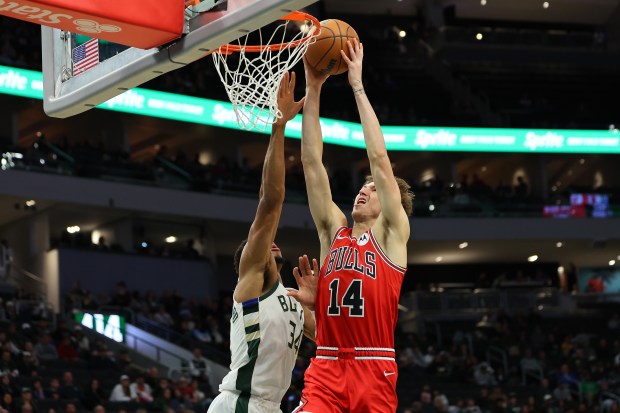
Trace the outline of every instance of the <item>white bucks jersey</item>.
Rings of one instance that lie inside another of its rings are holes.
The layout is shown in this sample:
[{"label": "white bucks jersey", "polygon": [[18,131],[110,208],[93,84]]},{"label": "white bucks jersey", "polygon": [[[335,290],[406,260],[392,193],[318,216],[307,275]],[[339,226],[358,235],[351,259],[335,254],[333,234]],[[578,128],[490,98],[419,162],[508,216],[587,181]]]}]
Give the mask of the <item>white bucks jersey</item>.
[{"label": "white bucks jersey", "polygon": [[293,298],[287,296],[287,290],[279,281],[271,289],[260,297],[241,303],[234,302],[231,321],[230,335],[231,359],[230,372],[224,378],[220,387],[220,391],[226,390],[241,394],[237,403],[247,403],[250,397],[257,397],[279,404],[290,385],[292,372],[302,338],[304,317],[301,305]]}]

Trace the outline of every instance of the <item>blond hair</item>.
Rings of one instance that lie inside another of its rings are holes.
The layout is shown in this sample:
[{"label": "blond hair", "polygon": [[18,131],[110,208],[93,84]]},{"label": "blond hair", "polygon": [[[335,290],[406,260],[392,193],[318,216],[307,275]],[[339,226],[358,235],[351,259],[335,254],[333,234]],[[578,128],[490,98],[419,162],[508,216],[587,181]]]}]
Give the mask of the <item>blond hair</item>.
[{"label": "blond hair", "polygon": [[[413,200],[415,196],[411,190],[411,186],[403,179],[395,176],[395,179],[399,189],[401,197],[401,204],[407,215],[407,216],[411,216],[413,209]],[[375,181],[371,175],[367,175],[365,178],[365,185]]]}]

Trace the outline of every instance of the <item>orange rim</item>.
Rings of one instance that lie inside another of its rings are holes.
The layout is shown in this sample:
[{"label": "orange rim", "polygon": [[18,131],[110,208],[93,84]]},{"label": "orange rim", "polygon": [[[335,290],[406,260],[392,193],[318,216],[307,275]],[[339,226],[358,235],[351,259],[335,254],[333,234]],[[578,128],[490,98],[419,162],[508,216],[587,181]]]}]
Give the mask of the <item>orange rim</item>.
[{"label": "orange rim", "polygon": [[313,16],[304,12],[294,11],[289,14],[279,19],[279,20],[304,21],[311,21],[315,28],[314,33],[303,38],[291,42],[263,45],[248,45],[244,46],[237,44],[226,44],[219,47],[216,51],[222,54],[230,54],[243,51],[250,52],[260,52],[268,49],[274,51],[281,50],[290,47],[296,47],[308,41],[319,34],[320,22]]}]

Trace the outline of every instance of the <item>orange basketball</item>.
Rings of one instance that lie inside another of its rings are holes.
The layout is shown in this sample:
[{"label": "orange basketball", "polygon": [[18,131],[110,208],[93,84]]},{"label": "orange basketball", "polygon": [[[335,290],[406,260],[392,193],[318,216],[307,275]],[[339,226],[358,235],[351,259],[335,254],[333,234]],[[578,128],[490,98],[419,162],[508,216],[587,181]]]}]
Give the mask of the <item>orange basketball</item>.
[{"label": "orange basketball", "polygon": [[335,19],[330,19],[321,22],[320,32],[316,38],[316,42],[309,46],[305,56],[311,67],[319,72],[334,75],[346,72],[348,68],[346,63],[339,52],[343,49],[349,58],[350,54],[347,44],[347,41],[354,38],[360,39],[355,31],[348,23]]}]

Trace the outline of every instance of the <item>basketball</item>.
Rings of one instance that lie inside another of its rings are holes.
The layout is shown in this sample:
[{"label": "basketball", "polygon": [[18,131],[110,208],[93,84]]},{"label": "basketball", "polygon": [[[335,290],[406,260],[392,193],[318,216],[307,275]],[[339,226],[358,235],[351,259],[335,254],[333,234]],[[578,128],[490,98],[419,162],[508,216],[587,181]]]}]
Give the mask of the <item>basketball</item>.
[{"label": "basketball", "polygon": [[330,19],[320,22],[320,32],[316,38],[316,42],[309,46],[305,56],[311,67],[317,71],[325,74],[336,75],[346,72],[348,68],[346,63],[339,52],[343,49],[349,58],[350,54],[347,44],[347,41],[354,38],[360,39],[356,32],[350,25],[343,21],[335,19]]}]

